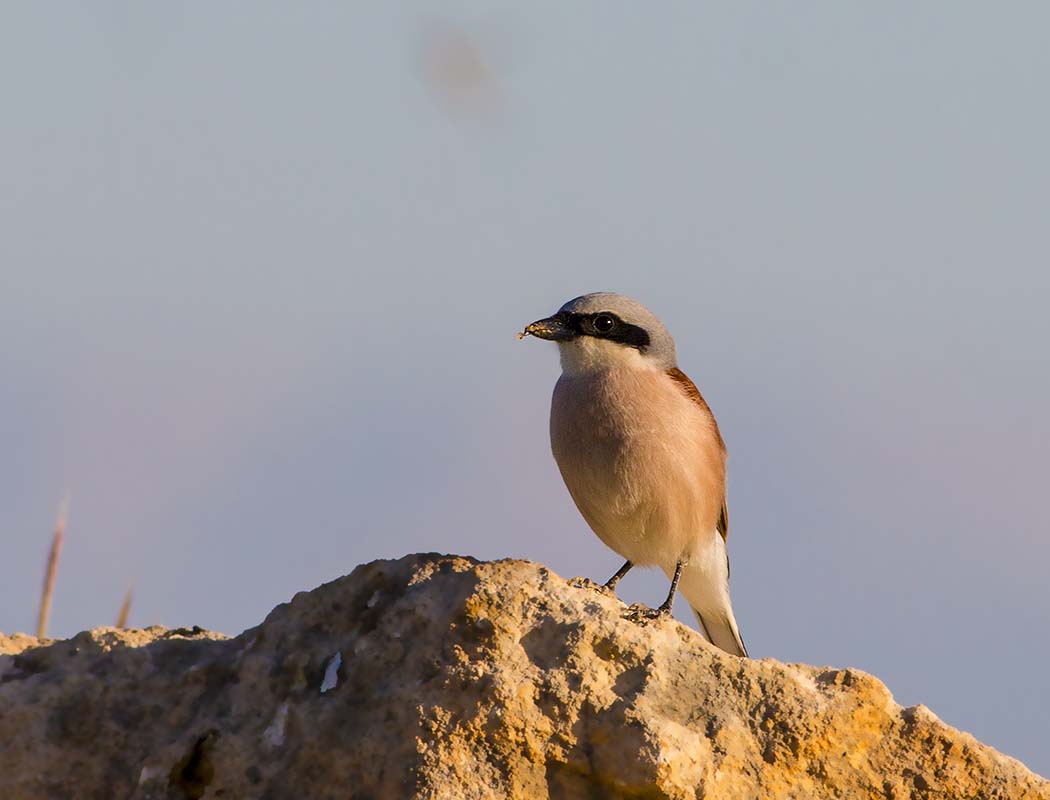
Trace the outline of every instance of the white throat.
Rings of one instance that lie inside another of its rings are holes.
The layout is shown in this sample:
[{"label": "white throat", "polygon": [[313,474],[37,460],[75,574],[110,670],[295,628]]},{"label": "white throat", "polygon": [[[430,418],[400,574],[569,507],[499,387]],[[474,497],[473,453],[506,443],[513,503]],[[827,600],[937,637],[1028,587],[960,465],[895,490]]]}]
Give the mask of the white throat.
[{"label": "white throat", "polygon": [[563,374],[570,376],[576,376],[616,369],[656,370],[658,366],[644,356],[638,349],[615,342],[588,336],[581,336],[570,341],[558,343]]}]

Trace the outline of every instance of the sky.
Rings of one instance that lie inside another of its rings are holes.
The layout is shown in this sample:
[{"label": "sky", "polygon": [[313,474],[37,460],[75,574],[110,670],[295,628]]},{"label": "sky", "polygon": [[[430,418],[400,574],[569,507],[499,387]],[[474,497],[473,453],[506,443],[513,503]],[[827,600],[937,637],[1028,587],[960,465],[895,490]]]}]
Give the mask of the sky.
[{"label": "sky", "polygon": [[[676,337],[680,363],[712,405],[729,448],[732,588],[735,612],[752,657],[865,669],[885,681],[900,704],[926,704],[943,719],[1050,776],[1050,683],[1038,677],[1050,659],[1046,481],[1049,446],[1050,108],[1045,101],[1050,11],[1044,4],[912,3],[554,4],[176,3],[101,2],[81,5],[6,4],[0,13],[0,543],[0,631],[32,631],[54,515],[67,492],[71,505],[49,632],[62,636],[114,621],[125,590],[135,587],[130,624],[201,625],[233,634],[260,622],[274,605],[371,560],[425,551],[537,560],[562,575],[606,579],[621,563],[585,526],[562,485],[546,441],[550,393],[559,371],[554,345],[514,335],[581,292],[623,291],[655,310]],[[667,587],[662,574],[635,571],[619,585],[624,600],[658,605]]]}]

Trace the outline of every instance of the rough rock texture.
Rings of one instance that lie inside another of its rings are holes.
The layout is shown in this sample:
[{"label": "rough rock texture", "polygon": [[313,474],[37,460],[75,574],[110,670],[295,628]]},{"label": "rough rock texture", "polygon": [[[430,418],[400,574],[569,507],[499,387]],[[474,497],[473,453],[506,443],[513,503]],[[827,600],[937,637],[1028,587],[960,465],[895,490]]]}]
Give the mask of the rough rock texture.
[{"label": "rough rock texture", "polygon": [[63,642],[1,637],[0,686],[0,797],[5,798],[567,798],[1050,798],[1050,785],[1013,760],[942,723],[924,707],[901,709],[878,680],[859,671],[736,659],[708,646],[694,631],[671,620],[641,625],[624,620],[622,603],[593,589],[575,588],[539,565],[517,561],[486,563],[456,557],[422,555],[360,566],[352,574],[278,606],[261,625],[231,640],[196,629],[93,630]]}]

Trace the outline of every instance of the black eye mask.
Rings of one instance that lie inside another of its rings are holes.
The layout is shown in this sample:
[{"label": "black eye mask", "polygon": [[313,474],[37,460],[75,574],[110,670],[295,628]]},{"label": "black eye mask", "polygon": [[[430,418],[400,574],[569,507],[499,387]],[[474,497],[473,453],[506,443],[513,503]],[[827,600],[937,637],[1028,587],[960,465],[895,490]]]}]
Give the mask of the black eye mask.
[{"label": "black eye mask", "polygon": [[644,328],[625,322],[612,312],[580,313],[559,312],[557,316],[561,318],[566,326],[579,336],[588,336],[612,341],[637,349],[643,353],[650,344],[650,336]]}]

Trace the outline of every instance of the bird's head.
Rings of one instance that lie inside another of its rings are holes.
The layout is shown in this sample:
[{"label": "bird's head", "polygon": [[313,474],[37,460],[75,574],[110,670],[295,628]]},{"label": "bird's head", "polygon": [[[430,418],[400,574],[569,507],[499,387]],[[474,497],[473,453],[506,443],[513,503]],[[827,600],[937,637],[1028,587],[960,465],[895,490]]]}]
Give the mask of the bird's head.
[{"label": "bird's head", "polygon": [[675,343],[663,323],[649,310],[633,299],[616,293],[600,292],[580,296],[564,304],[557,313],[528,325],[520,336],[533,336],[558,342],[563,371],[567,376],[620,368],[668,370],[676,366]]}]

